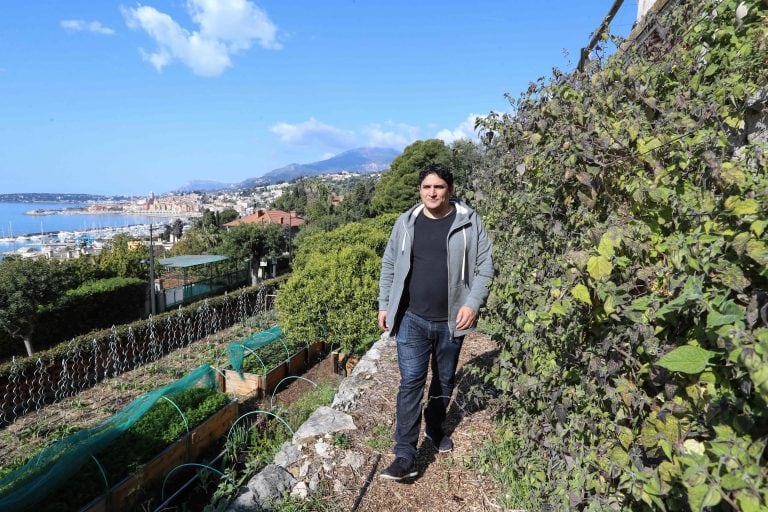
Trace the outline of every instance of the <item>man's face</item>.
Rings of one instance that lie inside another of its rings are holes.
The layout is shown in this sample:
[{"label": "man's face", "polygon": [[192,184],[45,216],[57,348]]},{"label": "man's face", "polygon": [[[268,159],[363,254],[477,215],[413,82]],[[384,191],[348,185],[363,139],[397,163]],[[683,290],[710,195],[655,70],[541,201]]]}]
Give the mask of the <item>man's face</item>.
[{"label": "man's face", "polygon": [[449,200],[451,196],[451,190],[446,181],[435,174],[428,174],[420,184],[420,196],[421,200],[427,209],[434,212],[443,212],[449,208]]}]

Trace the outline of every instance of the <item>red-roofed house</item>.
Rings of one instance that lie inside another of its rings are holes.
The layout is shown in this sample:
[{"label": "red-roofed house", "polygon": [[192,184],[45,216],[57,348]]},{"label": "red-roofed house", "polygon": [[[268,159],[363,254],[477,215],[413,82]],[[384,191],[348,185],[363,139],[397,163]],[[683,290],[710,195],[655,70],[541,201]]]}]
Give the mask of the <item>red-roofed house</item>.
[{"label": "red-roofed house", "polygon": [[288,212],[280,210],[267,210],[259,209],[254,214],[243,217],[224,224],[225,227],[233,227],[241,224],[260,223],[269,223],[282,225],[287,227],[296,228],[303,225],[305,221],[293,211]]}]

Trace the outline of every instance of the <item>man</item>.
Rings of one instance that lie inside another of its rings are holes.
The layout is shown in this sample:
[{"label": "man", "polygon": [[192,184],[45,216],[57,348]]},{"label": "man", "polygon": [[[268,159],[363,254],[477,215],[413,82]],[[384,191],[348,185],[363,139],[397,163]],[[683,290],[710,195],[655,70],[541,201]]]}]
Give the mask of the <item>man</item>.
[{"label": "man", "polygon": [[454,386],[456,369],[464,335],[474,328],[480,308],[488,296],[488,286],[493,275],[490,241],[478,215],[463,203],[452,198],[453,176],[444,165],[428,164],[419,176],[419,191],[421,202],[399,217],[393,229],[382,260],[380,283],[378,321],[380,328],[396,336],[400,381],[397,399],[395,461],[381,472],[381,478],[400,481],[417,475],[414,462],[421,423],[421,404],[428,366],[431,360],[432,376],[425,413],[425,436],[440,453],[453,449],[453,442],[442,428]]}]

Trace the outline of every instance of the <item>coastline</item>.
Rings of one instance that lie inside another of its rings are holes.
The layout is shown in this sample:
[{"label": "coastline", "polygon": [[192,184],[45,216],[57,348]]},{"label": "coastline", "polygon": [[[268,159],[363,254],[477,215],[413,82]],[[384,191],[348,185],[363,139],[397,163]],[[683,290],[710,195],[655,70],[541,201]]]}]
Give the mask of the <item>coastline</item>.
[{"label": "coastline", "polygon": [[31,210],[24,212],[24,215],[33,216],[68,215],[119,215],[132,216],[155,217],[164,217],[193,218],[202,216],[201,212],[175,211],[168,211],[146,210],[135,211],[115,210],[100,210],[92,211],[85,209],[65,208],[63,209]]}]

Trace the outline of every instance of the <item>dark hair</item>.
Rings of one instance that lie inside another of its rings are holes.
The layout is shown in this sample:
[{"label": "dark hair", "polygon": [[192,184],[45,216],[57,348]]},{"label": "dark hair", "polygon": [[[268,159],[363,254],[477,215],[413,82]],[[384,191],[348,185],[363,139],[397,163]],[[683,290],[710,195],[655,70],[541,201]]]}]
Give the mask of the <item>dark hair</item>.
[{"label": "dark hair", "polygon": [[430,162],[425,165],[419,174],[418,185],[420,187],[424,179],[430,174],[434,174],[446,182],[449,188],[453,190],[453,183],[454,179],[452,174],[447,165],[440,163]]}]

